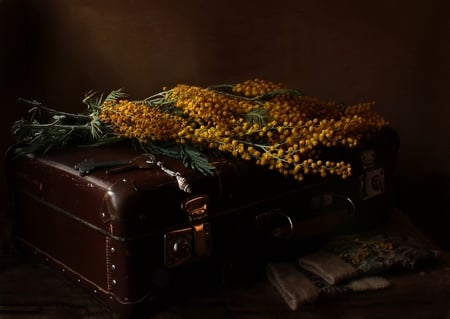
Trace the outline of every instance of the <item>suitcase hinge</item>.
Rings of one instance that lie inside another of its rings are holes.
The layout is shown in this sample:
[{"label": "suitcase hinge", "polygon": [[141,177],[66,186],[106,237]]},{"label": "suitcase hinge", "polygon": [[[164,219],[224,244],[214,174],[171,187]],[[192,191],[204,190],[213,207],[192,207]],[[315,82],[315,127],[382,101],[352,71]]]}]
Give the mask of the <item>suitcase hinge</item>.
[{"label": "suitcase hinge", "polygon": [[165,254],[165,264],[169,267],[174,267],[200,258],[204,258],[211,255],[211,233],[210,224],[205,221],[208,215],[208,207],[209,199],[207,195],[201,195],[189,198],[182,203],[181,208],[187,213],[190,224],[190,227],[174,230],[169,232],[164,235]]}]

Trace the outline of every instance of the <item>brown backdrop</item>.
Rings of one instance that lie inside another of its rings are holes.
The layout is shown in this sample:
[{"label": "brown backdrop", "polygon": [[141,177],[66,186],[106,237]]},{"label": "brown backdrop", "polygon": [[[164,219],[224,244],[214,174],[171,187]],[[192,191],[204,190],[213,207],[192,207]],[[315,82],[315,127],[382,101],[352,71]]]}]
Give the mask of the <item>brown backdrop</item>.
[{"label": "brown backdrop", "polygon": [[[373,2],[355,1],[304,1],[300,0],[220,1],[77,0],[0,0],[0,79],[2,152],[14,141],[9,133],[12,123],[26,112],[24,106],[17,103],[17,97],[34,98],[56,108],[75,111],[84,109],[80,101],[85,91],[92,89],[106,92],[123,86],[134,98],[143,98],[167,86],[182,82],[201,85],[234,82],[256,77],[282,82],[317,97],[350,103],[375,99],[379,111],[388,117],[401,135],[399,174],[413,176],[436,172],[450,175],[449,89],[450,77],[450,3],[444,0],[382,0]],[[2,193],[7,189],[3,182]],[[3,181],[4,171],[2,166],[1,176]]]}]

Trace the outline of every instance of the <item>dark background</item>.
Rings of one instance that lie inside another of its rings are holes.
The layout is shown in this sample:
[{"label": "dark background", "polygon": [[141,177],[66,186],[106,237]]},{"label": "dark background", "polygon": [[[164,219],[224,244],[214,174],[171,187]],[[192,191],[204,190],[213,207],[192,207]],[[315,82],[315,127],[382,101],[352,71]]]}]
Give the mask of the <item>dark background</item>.
[{"label": "dark background", "polygon": [[[344,1],[262,0],[258,1],[232,0],[224,1],[72,0],[0,0],[0,56],[1,150],[3,154],[14,141],[9,131],[13,122],[26,114],[26,107],[17,102],[18,97],[35,99],[55,108],[71,111],[85,111],[81,100],[85,92],[91,89],[106,92],[122,87],[136,99],[143,98],[179,83],[202,85],[237,82],[256,77],[284,83],[309,95],[349,103],[374,100],[378,111],[388,118],[400,134],[401,144],[398,174],[402,179],[402,200],[410,201],[409,206],[416,207],[417,195],[435,187],[435,177],[450,175],[450,134],[448,126],[450,119],[450,3],[444,0],[416,0]],[[450,196],[449,186],[444,183],[438,190],[443,195],[433,201],[446,201]],[[1,201],[6,202],[5,169],[1,165]],[[0,224],[8,224],[4,208],[0,214]],[[423,206],[429,200],[421,198]]]}]

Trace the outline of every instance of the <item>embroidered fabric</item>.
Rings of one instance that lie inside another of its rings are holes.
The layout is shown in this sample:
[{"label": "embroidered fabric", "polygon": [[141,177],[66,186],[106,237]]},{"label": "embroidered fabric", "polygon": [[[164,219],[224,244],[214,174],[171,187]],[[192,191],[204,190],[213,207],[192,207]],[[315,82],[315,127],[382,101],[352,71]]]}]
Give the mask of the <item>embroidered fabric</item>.
[{"label": "embroidered fabric", "polygon": [[290,263],[269,263],[267,267],[267,279],[278,291],[292,310],[298,309],[302,304],[314,301],[320,297],[331,297],[342,294],[360,291],[383,289],[390,286],[390,282],[385,277],[390,271],[399,269],[408,270],[417,269],[426,262],[435,260],[440,252],[429,248],[420,242],[410,237],[395,236],[378,233],[376,234],[363,234],[343,235],[336,237],[321,249],[298,259],[298,264]]}]

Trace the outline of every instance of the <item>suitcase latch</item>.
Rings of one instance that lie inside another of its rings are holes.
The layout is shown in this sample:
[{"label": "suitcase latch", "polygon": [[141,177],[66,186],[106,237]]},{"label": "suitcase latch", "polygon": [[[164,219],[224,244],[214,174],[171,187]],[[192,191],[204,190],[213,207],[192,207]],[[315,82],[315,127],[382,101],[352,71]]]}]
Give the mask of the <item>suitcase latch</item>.
[{"label": "suitcase latch", "polygon": [[371,198],[384,193],[385,187],[384,168],[376,166],[376,152],[373,150],[367,150],[361,153],[361,160],[364,168],[363,173],[359,178],[359,191],[361,199],[364,200]]},{"label": "suitcase latch", "polygon": [[208,217],[208,208],[209,198],[205,195],[201,195],[187,199],[183,202],[181,208],[187,213],[190,225],[190,227],[174,230],[167,233],[164,236],[165,265],[168,267],[174,267],[203,258],[207,257],[211,255],[211,233],[210,224],[204,220]]},{"label": "suitcase latch", "polygon": [[182,204],[182,209],[187,212],[190,223],[195,222],[205,219],[207,217],[208,211],[207,212],[208,207],[209,199],[207,195],[200,195],[202,196],[198,196],[185,200]]}]

